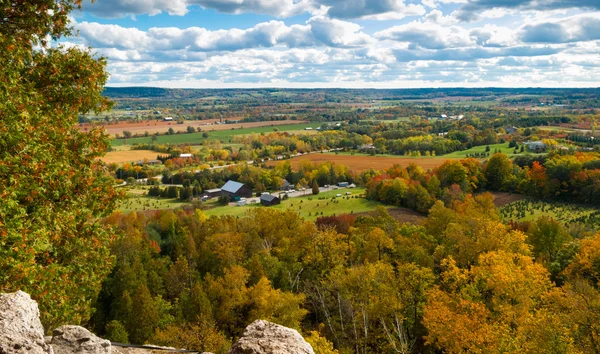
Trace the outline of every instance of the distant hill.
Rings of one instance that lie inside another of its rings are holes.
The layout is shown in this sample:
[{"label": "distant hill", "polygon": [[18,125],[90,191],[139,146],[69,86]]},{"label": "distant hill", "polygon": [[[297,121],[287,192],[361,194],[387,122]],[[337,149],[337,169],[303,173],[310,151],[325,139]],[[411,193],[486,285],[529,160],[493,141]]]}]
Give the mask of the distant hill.
[{"label": "distant hill", "polygon": [[465,88],[429,88],[407,89],[288,89],[278,88],[256,89],[175,89],[148,87],[105,87],[104,95],[111,98],[165,98],[169,99],[214,97],[223,98],[240,98],[244,96],[248,98],[267,97],[282,93],[286,93],[292,96],[324,96],[333,96],[341,98],[358,97],[365,99],[382,99],[386,100],[413,99],[428,99],[450,97],[499,97],[517,95],[535,95],[558,96],[569,99],[591,97],[600,95],[600,88]]}]

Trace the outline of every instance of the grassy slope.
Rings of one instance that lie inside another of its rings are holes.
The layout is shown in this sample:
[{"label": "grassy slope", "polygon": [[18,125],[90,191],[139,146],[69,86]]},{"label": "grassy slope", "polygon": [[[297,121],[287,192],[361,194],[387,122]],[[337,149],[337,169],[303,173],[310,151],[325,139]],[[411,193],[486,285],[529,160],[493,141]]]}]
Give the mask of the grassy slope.
[{"label": "grassy slope", "polygon": [[[247,128],[231,130],[226,130],[208,131],[209,135],[207,139],[217,140],[227,143],[237,135],[246,135],[254,133],[269,133],[275,131],[272,129],[277,128],[281,132],[286,132],[299,131],[303,130],[307,127],[311,127],[315,128],[320,125],[317,123],[304,123],[302,124],[290,124],[275,126],[268,126],[251,128]],[[163,135],[158,136],[156,143],[164,144],[168,143],[173,144],[181,144],[185,143],[190,144],[200,144],[206,139],[202,137],[202,133]],[[132,145],[138,143],[152,143],[151,137],[127,138],[127,144]],[[114,139],[110,142],[112,146],[120,146],[124,144],[125,140],[123,139]]]},{"label": "grassy slope", "polygon": [[151,210],[156,210],[173,209],[186,204],[176,199],[170,199],[151,197],[145,195],[150,187],[142,186],[138,186],[134,187],[124,187],[123,190],[125,190],[127,194],[127,198],[118,205],[117,209],[125,213],[132,211]]},{"label": "grassy slope", "polygon": [[548,216],[564,223],[568,223],[580,217],[586,217],[598,211],[599,209],[591,206],[554,202],[537,201],[528,199],[523,200],[511,203],[501,208],[501,214],[505,220],[529,221],[533,221],[542,216]]},{"label": "grassy slope", "polygon": [[[457,151],[449,154],[443,155],[443,157],[452,158],[466,158],[467,154],[482,153],[486,151],[486,146],[477,146],[470,149],[462,151]],[[494,144],[490,145],[490,157],[496,149],[500,149],[503,153],[509,156],[513,156],[514,148],[508,148],[508,142],[500,144]],[[524,154],[523,152],[518,154]],[[520,150],[520,144],[519,147]]]}]

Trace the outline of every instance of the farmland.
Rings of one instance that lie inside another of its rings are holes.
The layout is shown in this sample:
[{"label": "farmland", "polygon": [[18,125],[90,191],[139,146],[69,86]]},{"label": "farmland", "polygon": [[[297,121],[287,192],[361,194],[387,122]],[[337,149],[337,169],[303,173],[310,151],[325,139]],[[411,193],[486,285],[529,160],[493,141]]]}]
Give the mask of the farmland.
[{"label": "farmland", "polygon": [[[297,157],[290,160],[293,168],[296,169],[304,162],[316,163],[331,162],[342,165],[349,166],[351,170],[358,173],[371,168],[378,170],[382,170],[390,167],[395,164],[399,164],[405,166],[414,163],[426,170],[435,168],[441,165],[448,158],[438,157],[400,157],[374,156],[339,154],[325,153],[323,154],[310,154]],[[278,162],[269,162],[267,165],[273,166]]]},{"label": "farmland", "polygon": [[108,164],[113,163],[123,163],[142,160],[147,159],[156,159],[157,153],[153,151],[147,150],[124,150],[122,151],[115,151],[107,152],[105,156],[101,158],[104,162]]},{"label": "farmland", "polygon": [[[467,150],[459,151],[454,152],[443,156],[447,158],[465,158],[469,155],[472,155],[478,153],[485,153],[487,146],[477,146],[471,148]],[[508,142],[505,143],[497,144],[493,144],[489,145],[490,149],[489,153],[492,155],[494,151],[498,150],[507,155],[513,156],[514,148],[508,148]]]},{"label": "farmland", "polygon": [[[355,188],[353,189],[342,189],[323,192],[316,196],[310,195],[282,200],[281,204],[270,207],[279,210],[292,209],[304,218],[315,221],[316,217],[346,214],[357,214],[368,213],[381,203],[374,201],[370,201],[362,197],[365,188]],[[146,195],[148,188],[144,186],[126,187],[127,197],[120,205],[118,209],[123,212],[173,209],[189,203],[173,199],[150,197]],[[218,205],[216,199],[202,204],[206,216],[218,216],[223,215],[242,216],[250,209],[265,207],[258,203],[254,203],[244,206],[238,206],[234,204],[223,206]],[[415,222],[422,218],[420,214],[401,208],[388,207],[389,211],[397,218]],[[336,197],[338,193],[344,196]],[[345,195],[348,191],[352,195]]]},{"label": "farmland", "polygon": [[[122,136],[124,131],[130,131],[133,135],[137,134],[142,135],[147,131],[150,134],[167,132],[170,127],[177,131],[186,131],[189,125],[194,128],[200,128],[204,131],[213,131],[247,128],[254,128],[268,126],[291,125],[304,123],[303,121],[287,120],[252,122],[243,122],[227,124],[218,124],[216,119],[211,120],[193,121],[184,121],[183,124],[178,124],[174,121],[150,120],[136,122],[128,121],[120,122],[116,124],[97,124],[102,126],[109,135],[114,136],[118,135]],[[80,124],[79,129],[84,131],[96,126],[95,124]]]},{"label": "farmland", "polygon": [[[361,188],[356,188],[352,189],[342,189],[323,192],[316,196],[310,195],[282,200],[280,205],[271,206],[270,208],[281,210],[289,209],[293,210],[306,219],[315,221],[318,216],[326,216],[346,214],[363,213],[370,212],[377,206],[382,204],[375,201],[370,201],[360,196],[365,190]],[[205,210],[204,211],[207,216],[231,215],[236,216],[244,215],[249,209],[265,207],[257,203],[244,206],[229,205],[227,206],[215,206]],[[335,197],[338,193],[344,195],[341,197]],[[351,195],[345,195],[346,191],[352,193]]]},{"label": "farmland", "polygon": [[152,197],[148,197],[147,195],[148,188],[144,186],[139,186],[131,187],[127,186],[122,188],[126,193],[126,198],[119,205],[116,209],[126,213],[133,211],[144,211],[157,210],[174,209],[183,205],[186,204],[178,199],[172,199]]},{"label": "farmland", "polygon": [[[308,127],[318,127],[318,124],[301,123],[297,124],[288,124],[273,126],[272,125],[249,128],[234,129],[231,125],[226,125],[229,130],[217,130],[211,131],[214,126],[208,127],[212,129],[208,131],[208,137],[203,137],[203,132],[166,135],[161,135],[156,138],[155,143],[164,144],[184,144],[199,145],[205,140],[219,140],[226,143],[231,142],[234,136],[241,135],[245,135],[255,133],[266,133],[273,132],[275,128],[282,132],[294,132],[303,131]],[[152,136],[126,139],[112,139],[111,146],[134,145],[132,144],[152,143]],[[264,123],[276,123],[274,122],[261,122]],[[223,127],[223,124],[218,127]]]},{"label": "farmland", "polygon": [[566,225],[580,223],[591,229],[596,230],[600,230],[600,209],[588,206],[568,203],[555,202],[551,202],[529,199],[524,199],[506,205],[500,209],[502,218],[508,221],[533,221],[542,216],[549,216]]}]

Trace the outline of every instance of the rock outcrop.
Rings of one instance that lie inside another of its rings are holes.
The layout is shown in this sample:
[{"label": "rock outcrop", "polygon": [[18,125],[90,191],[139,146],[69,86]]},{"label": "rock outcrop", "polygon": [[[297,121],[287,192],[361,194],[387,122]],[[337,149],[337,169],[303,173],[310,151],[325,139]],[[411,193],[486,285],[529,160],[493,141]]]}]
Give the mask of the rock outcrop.
[{"label": "rock outcrop", "polygon": [[55,354],[111,354],[111,345],[110,341],[98,337],[86,329],[79,326],[65,325],[54,330],[51,344]]},{"label": "rock outcrop", "polygon": [[39,310],[36,302],[26,293],[18,290],[16,293],[0,294],[0,354],[18,354],[22,353],[37,354],[52,354],[53,350],[51,346],[45,343],[44,336],[44,330],[39,318]]},{"label": "rock outcrop", "polygon": [[248,326],[245,330],[242,336],[233,346],[228,354],[315,354],[310,344],[306,342],[302,336],[295,330],[263,320],[257,320]]},{"label": "rock outcrop", "polygon": [[[0,294],[0,354],[152,354],[162,352],[168,352],[168,348],[159,347],[151,348],[132,348],[112,347],[110,341],[98,337],[83,327],[77,326],[62,326],[54,330],[52,337],[44,337],[44,329],[39,318],[40,313],[36,302],[25,292],[20,291],[9,294]],[[257,320],[248,326],[241,337],[232,347],[228,354],[314,354],[311,345],[295,330],[263,320]]]}]

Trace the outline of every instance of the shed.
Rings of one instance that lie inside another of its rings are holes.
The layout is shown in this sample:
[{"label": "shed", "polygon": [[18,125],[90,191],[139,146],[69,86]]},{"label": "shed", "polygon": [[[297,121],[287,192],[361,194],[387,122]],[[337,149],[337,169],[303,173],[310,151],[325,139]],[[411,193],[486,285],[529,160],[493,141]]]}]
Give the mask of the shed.
[{"label": "shed", "polygon": [[172,117],[164,117],[164,121],[172,121],[175,119]]},{"label": "shed", "polygon": [[265,206],[269,206],[276,205],[280,204],[281,200],[276,196],[268,194],[262,194],[260,198],[260,203]]},{"label": "shed", "polygon": [[241,183],[234,181],[230,180],[221,187],[221,195],[228,195],[231,199],[235,200],[243,197],[248,198],[252,197],[252,189],[245,185]]},{"label": "shed", "polygon": [[213,198],[219,197],[221,194],[221,189],[217,188],[213,189],[209,189],[204,191],[203,195],[208,197],[208,199]]}]

